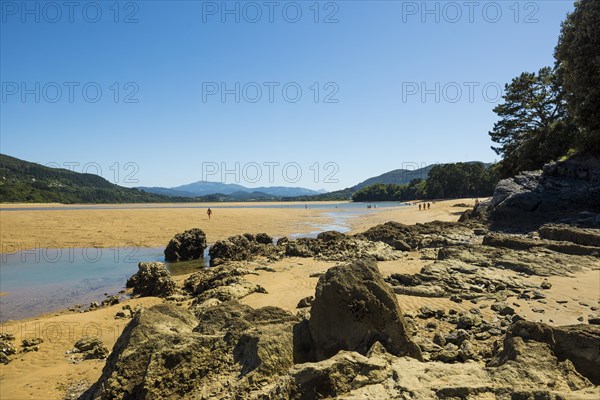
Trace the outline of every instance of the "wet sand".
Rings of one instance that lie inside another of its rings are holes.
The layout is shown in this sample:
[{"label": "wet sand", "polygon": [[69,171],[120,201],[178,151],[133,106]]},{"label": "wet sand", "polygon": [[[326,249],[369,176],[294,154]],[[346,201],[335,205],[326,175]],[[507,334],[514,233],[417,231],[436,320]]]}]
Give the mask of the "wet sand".
[{"label": "wet sand", "polygon": [[[0,220],[2,227],[0,234],[0,254],[37,248],[124,247],[132,246],[147,247],[164,247],[174,235],[185,230],[197,227],[205,230],[209,243],[237,234],[265,232],[276,237],[313,232],[315,227],[334,223],[335,219],[328,216],[332,212],[343,213],[345,209],[322,209],[310,208],[215,208],[212,218],[208,219],[205,208],[216,204],[202,204],[202,208],[185,208],[187,204],[152,205],[153,208],[134,208],[148,205],[117,205],[112,209],[10,211],[0,209]],[[351,218],[343,219],[353,233],[377,224],[392,220],[408,224],[438,220],[457,220],[464,208],[451,207],[458,203],[474,203],[474,199],[460,200],[433,202],[430,210],[420,212],[416,206],[370,209],[363,208],[364,214],[356,216],[356,209],[350,210]],[[218,203],[227,206],[258,205],[263,204],[288,206],[292,203]],[[51,207],[57,205],[22,204],[17,207]]]}]

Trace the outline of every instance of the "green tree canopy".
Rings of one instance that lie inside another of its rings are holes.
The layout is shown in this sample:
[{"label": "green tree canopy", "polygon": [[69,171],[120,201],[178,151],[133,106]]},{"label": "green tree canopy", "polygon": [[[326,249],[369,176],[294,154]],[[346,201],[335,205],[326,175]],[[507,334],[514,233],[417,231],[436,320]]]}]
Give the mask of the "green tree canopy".
[{"label": "green tree canopy", "polygon": [[500,145],[492,148],[496,153],[503,156],[500,166],[500,172],[506,176],[514,174],[520,171],[538,169],[548,162],[556,159],[567,153],[573,141],[574,133],[574,127],[568,114],[562,88],[558,76],[552,68],[544,67],[537,73],[523,73],[505,86],[504,102],[495,107],[494,111],[500,118],[489,133],[493,141]]},{"label": "green tree canopy", "polygon": [[578,127],[576,146],[581,152],[600,154],[600,0],[580,0],[575,3],[575,9],[562,24],[561,32],[555,54],[559,75],[563,83],[569,108]]}]

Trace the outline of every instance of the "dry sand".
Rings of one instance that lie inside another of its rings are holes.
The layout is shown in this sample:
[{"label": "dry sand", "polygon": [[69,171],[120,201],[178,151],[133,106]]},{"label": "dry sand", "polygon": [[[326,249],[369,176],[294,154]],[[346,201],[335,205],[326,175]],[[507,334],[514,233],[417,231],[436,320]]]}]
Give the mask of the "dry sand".
[{"label": "dry sand", "polygon": [[[205,231],[210,243],[234,235],[249,232],[265,232],[276,237],[314,231],[316,226],[327,224],[333,221],[326,213],[333,210],[294,208],[213,208],[214,213],[212,219],[208,219],[205,208],[216,204],[193,204],[132,205],[115,205],[113,209],[96,209],[90,206],[82,206],[84,210],[37,210],[9,211],[0,209],[0,254],[22,250],[44,248],[99,247],[164,247],[175,234],[198,226]],[[464,208],[454,208],[453,204],[466,202],[473,205],[473,199],[466,200],[453,200],[433,203],[430,210],[419,212],[417,206],[372,209],[359,216],[346,219],[350,229],[355,232],[386,221],[393,220],[409,224],[436,220],[456,220]],[[9,207],[15,208],[32,207],[52,207],[47,205],[29,204]],[[245,203],[227,203],[227,205],[242,205]],[[284,206],[292,203],[278,203]]]},{"label": "dry sand", "polygon": [[[2,240],[18,241],[25,244],[38,243],[50,244],[49,237],[75,241],[95,241],[110,247],[123,240],[133,240],[143,246],[163,246],[175,233],[198,225],[206,231],[211,241],[238,233],[264,231],[274,235],[280,235],[311,230],[311,224],[321,221],[321,211],[298,209],[287,210],[267,209],[217,209],[213,220],[207,221],[203,209],[136,210],[36,211],[2,212]],[[0,331],[15,333],[17,346],[24,337],[40,336],[45,339],[39,351],[12,356],[13,362],[7,365],[0,365],[0,399],[26,399],[31,398],[62,399],[66,387],[84,381],[91,385],[100,376],[104,361],[88,360],[74,365],[65,351],[71,349],[78,338],[86,334],[99,334],[107,347],[111,349],[128,320],[115,320],[114,316],[124,303],[85,313],[60,312],[16,322],[9,322],[0,326]],[[552,288],[544,292],[548,295],[547,304],[510,298],[508,302],[518,304],[517,312],[530,319],[558,325],[578,323],[577,318],[591,313],[591,307],[599,307],[600,271],[586,270],[572,277],[549,277]],[[257,275],[248,275],[246,279],[260,284],[267,289],[268,294],[251,294],[241,301],[254,307],[273,305],[295,312],[299,300],[314,293],[319,273],[323,273],[336,263],[293,258],[268,265],[276,272],[260,270]],[[451,206],[465,201],[452,200],[433,204],[431,210],[419,212],[416,206],[391,210],[385,209],[372,210],[367,214],[348,220],[353,231],[359,231],[375,224],[391,220],[407,223],[424,222],[432,220],[456,220],[463,209]],[[469,302],[457,304],[445,298],[428,298],[397,295],[404,312],[415,313],[424,305],[436,308],[466,310],[475,306]],[[378,263],[380,270],[385,276],[395,272],[414,273],[431,261],[421,260],[417,252],[411,252],[399,260]],[[157,298],[128,299],[124,304],[151,306],[163,301]],[[494,318],[488,306],[481,311],[486,318]],[[529,277],[531,281],[540,282],[542,277]],[[180,284],[186,275],[175,277]],[[534,308],[543,309],[545,313],[535,313]],[[477,304],[490,306],[490,301]]]}]

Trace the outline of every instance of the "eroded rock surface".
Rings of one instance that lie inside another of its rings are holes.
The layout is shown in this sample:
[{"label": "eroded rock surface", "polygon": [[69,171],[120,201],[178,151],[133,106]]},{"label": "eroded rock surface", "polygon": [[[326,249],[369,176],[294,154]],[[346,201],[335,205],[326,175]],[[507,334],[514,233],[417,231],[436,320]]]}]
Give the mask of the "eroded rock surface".
[{"label": "eroded rock surface", "polygon": [[369,260],[361,260],[350,264],[331,268],[319,279],[308,325],[311,347],[306,356],[306,361],[313,360],[317,361],[327,359],[341,350],[355,351],[365,355],[375,342],[379,342],[392,354],[399,356],[409,356],[421,359],[421,350],[412,340],[405,323],[401,309],[395,296],[383,279],[375,263]]},{"label": "eroded rock surface", "polygon": [[151,296],[166,297],[174,294],[177,290],[176,285],[167,269],[165,264],[160,262],[140,262],[138,265],[138,272],[129,279],[126,284],[126,288],[133,288],[133,294],[141,296]]},{"label": "eroded rock surface", "polygon": [[172,262],[177,261],[184,261],[202,258],[207,245],[205,233],[201,229],[195,228],[178,234],[171,239],[164,251],[166,261]]}]

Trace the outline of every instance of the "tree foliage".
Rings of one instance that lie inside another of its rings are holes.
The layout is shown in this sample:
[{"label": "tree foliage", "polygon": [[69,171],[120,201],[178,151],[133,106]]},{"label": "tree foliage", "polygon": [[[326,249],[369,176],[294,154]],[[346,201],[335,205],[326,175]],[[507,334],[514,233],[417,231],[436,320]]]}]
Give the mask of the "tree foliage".
[{"label": "tree foliage", "polygon": [[481,197],[492,195],[495,186],[498,181],[498,175],[495,168],[479,163],[453,163],[436,165],[430,170],[427,180],[414,179],[408,184],[403,185],[391,184],[376,184],[365,187],[356,192],[352,197],[353,201],[359,202],[374,201],[406,201],[418,199]]},{"label": "tree foliage", "polygon": [[581,152],[600,154],[600,0],[580,0],[575,3],[575,9],[563,22],[558,44],[555,50],[558,72],[564,86],[567,102],[578,128],[575,145]]},{"label": "tree foliage", "polygon": [[523,73],[505,86],[504,102],[495,107],[494,111],[500,118],[490,133],[492,140],[500,145],[492,148],[496,153],[503,156],[500,166],[501,173],[505,176],[512,175],[520,171],[539,169],[547,162],[557,159],[567,153],[573,142],[575,129],[567,111],[566,103],[560,81],[555,71],[548,67],[544,67],[537,73]]},{"label": "tree foliage", "polygon": [[571,154],[591,154],[600,155],[600,0],[578,0],[575,4],[575,9],[563,22],[560,36],[555,51],[556,64],[554,68],[544,67],[537,73],[523,73],[506,86],[503,103],[494,108],[500,119],[489,134],[494,142],[500,144],[493,150],[504,157],[500,163],[500,172],[504,177],[525,170],[539,169],[546,163]]}]

